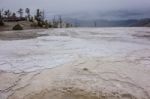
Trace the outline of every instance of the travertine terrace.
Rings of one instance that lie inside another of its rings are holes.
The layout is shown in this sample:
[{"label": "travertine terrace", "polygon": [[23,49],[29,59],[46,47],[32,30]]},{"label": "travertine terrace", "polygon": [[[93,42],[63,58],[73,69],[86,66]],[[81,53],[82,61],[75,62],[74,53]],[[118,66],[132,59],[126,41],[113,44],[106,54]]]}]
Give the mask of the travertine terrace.
[{"label": "travertine terrace", "polygon": [[71,28],[67,29],[58,29],[38,30],[10,31],[0,32],[0,99],[150,99],[150,28]]}]

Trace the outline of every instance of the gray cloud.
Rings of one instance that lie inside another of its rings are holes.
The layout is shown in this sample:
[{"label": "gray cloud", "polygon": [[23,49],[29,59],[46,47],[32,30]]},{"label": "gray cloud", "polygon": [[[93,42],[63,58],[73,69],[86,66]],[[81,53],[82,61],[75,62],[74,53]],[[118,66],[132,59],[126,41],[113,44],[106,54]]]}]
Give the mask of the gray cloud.
[{"label": "gray cloud", "polygon": [[11,9],[15,11],[19,8],[27,8],[27,7],[34,10],[38,8],[42,9],[52,14],[62,14],[82,12],[97,12],[97,11],[101,12],[118,11],[122,10],[133,11],[135,10],[140,12],[150,9],[150,0],[0,0],[0,8],[9,9]]}]

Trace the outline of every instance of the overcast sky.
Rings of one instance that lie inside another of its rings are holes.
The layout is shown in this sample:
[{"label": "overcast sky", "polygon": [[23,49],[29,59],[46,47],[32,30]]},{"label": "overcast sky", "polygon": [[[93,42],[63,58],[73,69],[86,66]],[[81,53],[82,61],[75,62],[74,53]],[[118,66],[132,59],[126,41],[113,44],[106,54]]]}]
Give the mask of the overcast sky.
[{"label": "overcast sky", "polygon": [[140,11],[145,11],[150,9],[150,0],[0,0],[0,8],[9,9],[14,10],[14,11],[20,8],[27,8],[27,7],[34,10],[35,9],[39,8],[45,10],[46,12],[53,13],[67,13],[84,12],[93,12],[97,11],[102,12],[122,10],[126,10],[131,11],[135,10]]}]

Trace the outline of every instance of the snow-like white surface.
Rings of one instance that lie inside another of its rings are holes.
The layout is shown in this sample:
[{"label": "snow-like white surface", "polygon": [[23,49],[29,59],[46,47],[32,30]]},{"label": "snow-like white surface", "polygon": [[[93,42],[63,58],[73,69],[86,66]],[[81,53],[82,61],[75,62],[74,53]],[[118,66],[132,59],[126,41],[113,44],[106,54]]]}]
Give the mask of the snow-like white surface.
[{"label": "snow-like white surface", "polygon": [[150,32],[150,28],[99,28],[95,29],[89,28],[81,28],[77,29],[63,29],[47,30],[41,33],[45,33],[51,35],[49,36],[45,36],[34,39],[21,40],[5,41],[0,40],[0,70],[10,71],[17,72],[23,72],[21,71],[27,72],[48,68],[52,68],[68,62],[73,61],[78,58],[81,57],[103,57],[116,58],[121,59],[121,57],[124,57],[129,53],[136,50],[149,49],[150,49],[150,43],[148,39],[143,38],[139,38],[132,35],[137,34],[146,33]]}]

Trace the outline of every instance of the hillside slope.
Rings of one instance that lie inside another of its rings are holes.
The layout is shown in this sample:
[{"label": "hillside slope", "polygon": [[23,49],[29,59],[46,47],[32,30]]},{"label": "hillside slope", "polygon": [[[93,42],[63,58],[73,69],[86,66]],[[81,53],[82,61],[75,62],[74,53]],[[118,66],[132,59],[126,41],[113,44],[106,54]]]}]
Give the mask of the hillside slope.
[{"label": "hillside slope", "polygon": [[31,27],[32,22],[26,21],[21,21],[17,22],[5,22],[5,26],[1,26],[0,29],[0,31],[6,31],[4,30],[8,31],[6,30],[12,30],[13,27],[18,23],[22,25],[23,29],[33,29],[35,27]]}]

